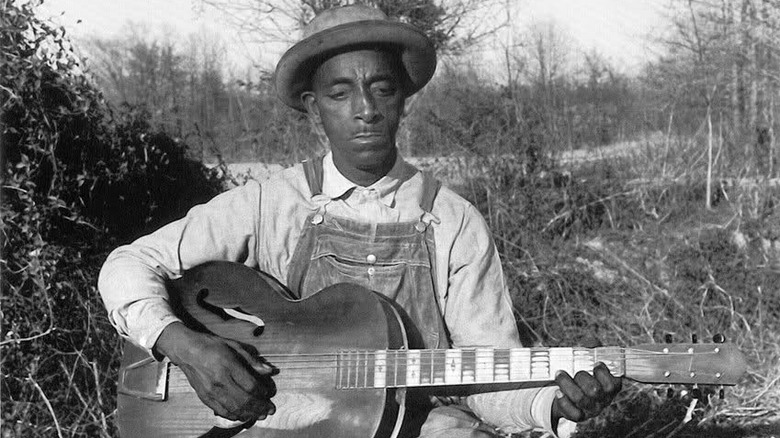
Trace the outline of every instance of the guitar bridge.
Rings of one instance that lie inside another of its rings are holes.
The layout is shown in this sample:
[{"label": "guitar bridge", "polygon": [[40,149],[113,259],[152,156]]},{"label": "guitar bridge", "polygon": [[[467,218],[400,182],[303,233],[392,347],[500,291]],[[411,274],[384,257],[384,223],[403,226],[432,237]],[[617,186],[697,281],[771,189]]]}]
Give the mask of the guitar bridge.
[{"label": "guitar bridge", "polygon": [[167,386],[170,362],[167,358],[161,361],[149,356],[120,369],[117,389],[118,393],[144,399],[156,401],[163,401],[167,399]]}]

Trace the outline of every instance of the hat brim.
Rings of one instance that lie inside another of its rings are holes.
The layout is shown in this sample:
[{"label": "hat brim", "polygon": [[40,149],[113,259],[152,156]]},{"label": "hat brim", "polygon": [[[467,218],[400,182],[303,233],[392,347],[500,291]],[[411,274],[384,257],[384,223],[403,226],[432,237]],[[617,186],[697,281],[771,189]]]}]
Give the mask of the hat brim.
[{"label": "hat brim", "polygon": [[300,111],[306,111],[300,95],[310,87],[310,81],[315,69],[328,54],[334,54],[348,47],[362,45],[390,45],[398,48],[403,66],[408,80],[405,91],[408,96],[420,90],[433,76],[436,66],[436,53],[432,42],[418,29],[405,23],[375,20],[367,20],[348,23],[330,28],[315,34],[297,43],[284,54],[277,65],[275,76],[275,84],[278,97],[287,105]]}]

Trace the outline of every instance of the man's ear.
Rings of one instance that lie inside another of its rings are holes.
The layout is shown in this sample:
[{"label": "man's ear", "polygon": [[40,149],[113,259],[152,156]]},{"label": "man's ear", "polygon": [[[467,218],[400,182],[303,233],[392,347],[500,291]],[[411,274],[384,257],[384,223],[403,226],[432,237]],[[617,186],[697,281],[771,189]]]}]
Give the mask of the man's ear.
[{"label": "man's ear", "polygon": [[308,91],[303,93],[301,97],[303,104],[307,111],[312,128],[317,137],[319,143],[328,150],[330,147],[329,141],[325,132],[320,115],[319,108],[317,105],[315,93],[310,91]]},{"label": "man's ear", "polygon": [[308,113],[310,117],[316,124],[320,124],[321,120],[319,111],[319,107],[317,105],[316,96],[313,91],[307,91],[302,93],[301,98],[302,102]]}]

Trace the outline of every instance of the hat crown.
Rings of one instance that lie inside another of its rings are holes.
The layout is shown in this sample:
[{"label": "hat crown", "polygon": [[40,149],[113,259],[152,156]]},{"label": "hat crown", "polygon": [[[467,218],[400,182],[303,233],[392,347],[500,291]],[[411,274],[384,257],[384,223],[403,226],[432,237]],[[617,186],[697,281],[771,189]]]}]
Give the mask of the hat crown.
[{"label": "hat crown", "polygon": [[315,34],[334,27],[349,23],[370,20],[389,21],[387,15],[379,9],[370,7],[363,5],[356,4],[354,5],[344,6],[325,10],[313,18],[310,23],[303,28],[302,39],[305,39]]}]

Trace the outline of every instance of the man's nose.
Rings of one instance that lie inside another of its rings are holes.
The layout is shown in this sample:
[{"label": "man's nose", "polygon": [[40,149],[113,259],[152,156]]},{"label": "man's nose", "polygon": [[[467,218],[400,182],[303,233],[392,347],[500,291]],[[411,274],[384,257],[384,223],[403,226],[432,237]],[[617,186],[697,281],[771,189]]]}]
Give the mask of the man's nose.
[{"label": "man's nose", "polygon": [[381,114],[378,110],[375,98],[369,89],[362,86],[355,101],[355,113],[356,117],[362,120],[366,123],[373,123],[381,119]]}]

